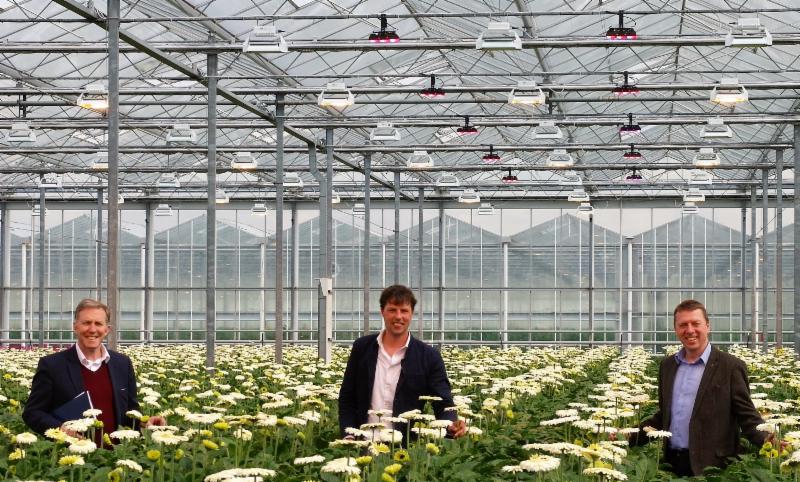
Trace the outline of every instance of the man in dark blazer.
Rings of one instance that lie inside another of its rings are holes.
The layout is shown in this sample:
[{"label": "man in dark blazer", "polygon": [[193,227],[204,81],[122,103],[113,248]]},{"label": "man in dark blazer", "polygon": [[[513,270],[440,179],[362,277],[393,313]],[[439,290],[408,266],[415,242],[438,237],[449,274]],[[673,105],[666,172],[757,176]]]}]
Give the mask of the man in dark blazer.
[{"label": "man in dark blazer", "polygon": [[[119,427],[136,425],[137,421],[127,416],[126,412],[139,409],[135,376],[131,360],[126,356],[105,348],[103,341],[110,330],[109,308],[104,304],[93,299],[83,299],[75,309],[73,327],[77,339],[75,345],[65,350],[40,358],[32,383],[31,390],[22,415],[24,422],[37,433],[43,433],[50,428],[61,427],[65,421],[54,416],[52,412],[83,392],[88,391],[94,407],[104,411],[97,417],[104,422],[104,432],[108,433]],[[151,417],[146,425],[163,425],[166,421],[161,417]]]},{"label": "man in dark blazer", "polygon": [[[665,461],[671,465],[675,474],[682,476],[701,475],[706,467],[725,467],[729,458],[736,456],[740,450],[739,441],[742,434],[752,443],[761,446],[769,436],[755,427],[763,422],[750,397],[748,377],[745,362],[710,345],[708,337],[710,328],[707,312],[703,304],[694,300],[685,300],[674,309],[674,329],[683,346],[675,356],[666,357],[660,364],[658,395],[659,411],[641,424],[639,428],[650,427],[659,430],[668,430],[673,434],[665,444]],[[647,435],[641,431],[632,441],[637,444],[646,443]]]},{"label": "man in dark blazer", "polygon": [[[395,285],[384,289],[379,300],[384,326],[380,333],[364,336],[354,342],[344,375],[339,395],[339,423],[343,438],[348,436],[344,429],[358,427],[368,422],[378,422],[381,417],[367,412],[378,410],[397,416],[402,413],[424,407],[425,402],[419,396],[431,396],[440,398],[432,402],[436,418],[454,421],[447,429],[449,437],[460,437],[466,433],[466,426],[462,420],[458,420],[455,411],[444,411],[453,405],[450,386],[441,355],[434,348],[411,336],[409,329],[416,302],[413,292],[405,286]],[[405,427],[396,423],[393,427],[405,434]]]}]

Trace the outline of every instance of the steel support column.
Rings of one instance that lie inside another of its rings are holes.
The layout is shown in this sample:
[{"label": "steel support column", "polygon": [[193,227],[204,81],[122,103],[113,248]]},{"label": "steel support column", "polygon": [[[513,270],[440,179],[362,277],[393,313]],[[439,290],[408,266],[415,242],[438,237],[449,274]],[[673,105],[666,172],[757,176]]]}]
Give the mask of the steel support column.
[{"label": "steel support column", "polygon": [[119,336],[119,329],[122,322],[119,301],[119,237],[120,215],[118,203],[119,195],[119,59],[120,0],[108,0],[107,18],[108,32],[108,108],[107,112],[108,126],[108,223],[106,248],[107,252],[107,290],[106,297],[111,319],[111,328],[107,338],[110,349],[116,349]]},{"label": "steel support column", "polygon": [[762,222],[760,274],[761,280],[761,303],[762,329],[763,334],[762,339],[762,350],[766,353],[768,342],[769,325],[767,289],[768,281],[768,251],[767,228],[769,223],[768,212],[769,208],[768,169],[762,169]]},{"label": "steel support column", "polygon": [[363,240],[362,263],[363,293],[363,314],[362,335],[368,334],[370,330],[370,290],[371,286],[370,273],[371,227],[371,209],[370,196],[371,154],[364,155],[364,211],[364,225]]},{"label": "steel support column", "polygon": [[424,330],[424,279],[423,275],[424,245],[423,241],[424,233],[424,188],[418,188],[418,230],[417,263],[418,278],[417,309],[417,335],[418,339],[423,340]]},{"label": "steel support column", "polygon": [[595,342],[594,309],[594,274],[595,270],[594,243],[594,223],[593,214],[589,214],[588,223],[588,234],[589,238],[588,242],[589,250],[589,264],[588,287],[588,300],[589,342],[589,346],[593,347]]},{"label": "steel support column", "polygon": [[154,271],[155,261],[155,233],[153,215],[153,207],[151,203],[147,203],[145,211],[145,287],[144,313],[143,340],[146,342],[152,342],[153,338],[152,334],[154,325],[154,283],[155,275]]},{"label": "steel support column", "polygon": [[741,214],[741,238],[740,242],[741,256],[741,268],[740,272],[741,278],[741,284],[740,328],[741,336],[749,340],[750,336],[745,336],[747,329],[746,312],[747,314],[747,274],[746,270],[747,250],[747,214],[746,203],[742,201]]},{"label": "steel support column", "polygon": [[509,294],[508,290],[509,286],[508,282],[509,266],[509,251],[510,241],[508,238],[504,238],[501,242],[502,250],[502,283],[501,314],[501,344],[504,348],[508,348],[508,296]]},{"label": "steel support column", "polygon": [[[39,201],[40,205],[39,224],[39,241],[38,278],[38,345],[40,348],[44,346],[44,318],[45,296],[46,281],[45,266],[45,248],[46,236],[45,221],[46,215],[45,188],[40,186],[40,197]],[[109,336],[113,335],[113,328]]]},{"label": "steel support column", "polygon": [[393,279],[393,284],[400,284],[400,172],[397,170],[394,174],[394,230],[393,234],[394,240]]},{"label": "steel support column", "polygon": [[[7,289],[7,285],[10,278],[10,247],[9,243],[10,237],[10,223],[8,218],[9,212],[6,202],[0,205],[0,340],[7,340],[9,337],[9,293]],[[4,346],[5,342],[0,342],[0,346]]]},{"label": "steel support column", "polygon": [[207,115],[208,119],[207,146],[207,198],[206,241],[206,324],[205,328],[206,356],[206,369],[213,370],[215,366],[216,311],[216,247],[217,241],[216,214],[216,184],[217,140],[217,94],[218,72],[218,58],[216,54],[210,52],[207,56],[208,97]]},{"label": "steel support column", "polygon": [[96,229],[95,244],[95,271],[96,293],[96,300],[102,300],[102,283],[103,279],[102,272],[103,242],[103,238],[102,234],[103,228],[103,217],[104,207],[102,202],[103,194],[103,188],[98,188],[97,193],[96,209],[97,209]]},{"label": "steel support column", "polygon": [[291,212],[291,246],[292,254],[291,258],[290,301],[290,307],[291,317],[290,321],[291,331],[291,340],[296,343],[299,339],[299,291],[298,287],[300,274],[299,271],[299,229],[298,204],[296,201],[292,203]]},{"label": "steel support column", "polygon": [[[794,251],[794,295],[793,336],[795,355],[800,354],[800,281],[800,245],[800,222],[794,222]],[[794,168],[794,183],[793,210],[795,214],[795,220],[797,220],[800,209],[800,196],[797,192],[797,189],[800,184],[800,169]],[[800,124],[794,124],[794,166],[800,166]]]},{"label": "steel support column", "polygon": [[276,129],[276,177],[275,181],[276,193],[275,249],[275,309],[274,313],[275,321],[274,333],[275,337],[275,359],[276,363],[282,364],[283,334],[283,227],[284,203],[284,138],[285,116],[284,112],[285,106],[283,102],[285,96],[278,94],[275,99],[276,111],[275,115]]},{"label": "steel support column", "polygon": [[444,293],[446,271],[445,273],[445,221],[443,204],[439,202],[439,217],[438,221],[439,227],[438,239],[439,263],[438,304],[438,312],[437,325],[434,331],[434,335],[432,339],[436,340],[440,349],[444,339],[445,298]]},{"label": "steel support column", "polygon": [[776,289],[775,306],[775,320],[776,346],[781,349],[783,345],[783,312],[782,308],[783,298],[783,250],[782,199],[783,149],[776,150],[776,197],[775,201],[776,211],[776,241],[775,264],[775,285]]},{"label": "steel support column", "polygon": [[758,345],[759,323],[758,300],[758,288],[759,248],[757,232],[757,194],[756,187],[752,186],[750,190],[750,227],[751,265],[751,273],[752,281],[750,293],[751,297],[751,304],[750,343],[747,345],[752,349],[756,349]]}]

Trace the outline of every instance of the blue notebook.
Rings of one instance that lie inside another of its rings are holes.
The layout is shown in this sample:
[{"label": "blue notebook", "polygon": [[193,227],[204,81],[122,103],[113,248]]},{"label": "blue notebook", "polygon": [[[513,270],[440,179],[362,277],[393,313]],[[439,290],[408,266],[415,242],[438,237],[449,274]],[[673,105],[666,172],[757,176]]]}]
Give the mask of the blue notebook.
[{"label": "blue notebook", "polygon": [[88,391],[83,391],[74,398],[55,409],[51,414],[62,422],[84,418],[83,413],[87,410],[93,408],[90,396]]}]

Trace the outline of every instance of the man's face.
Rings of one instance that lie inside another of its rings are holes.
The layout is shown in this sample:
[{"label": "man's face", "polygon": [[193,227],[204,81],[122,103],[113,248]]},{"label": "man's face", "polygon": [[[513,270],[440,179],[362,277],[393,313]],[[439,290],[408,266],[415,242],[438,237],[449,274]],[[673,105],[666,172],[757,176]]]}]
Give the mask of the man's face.
[{"label": "man's face", "polygon": [[384,321],[384,325],[387,332],[394,336],[404,336],[408,331],[413,314],[413,310],[409,302],[399,304],[389,300],[381,311]]},{"label": "man's face", "polygon": [[110,331],[109,324],[107,323],[105,310],[101,308],[90,308],[79,311],[77,319],[74,322],[73,327],[77,337],[77,342],[82,352],[91,352],[100,348],[103,340]]},{"label": "man's face", "polygon": [[674,328],[679,339],[687,351],[692,352],[696,352],[705,348],[708,342],[708,337],[710,330],[709,324],[704,317],[702,310],[698,309],[690,311],[678,311],[675,316],[675,321]]}]

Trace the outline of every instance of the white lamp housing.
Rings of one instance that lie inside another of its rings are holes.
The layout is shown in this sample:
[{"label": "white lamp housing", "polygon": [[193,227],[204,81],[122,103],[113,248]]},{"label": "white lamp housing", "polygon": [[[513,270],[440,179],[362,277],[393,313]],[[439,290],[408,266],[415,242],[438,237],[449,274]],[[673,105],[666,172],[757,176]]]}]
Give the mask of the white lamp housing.
[{"label": "white lamp housing", "polygon": [[519,81],[516,88],[511,90],[508,97],[508,103],[516,105],[543,105],[546,101],[546,96],[540,87],[538,87],[536,81]]},{"label": "white lamp housing", "polygon": [[95,110],[105,110],[109,108],[108,93],[106,87],[101,84],[89,84],[79,96],[76,103],[80,107]]},{"label": "white lamp housing", "polygon": [[416,150],[411,154],[407,160],[407,167],[414,169],[421,169],[435,166],[432,157],[424,150]]},{"label": "white lamp housing", "polygon": [[465,189],[458,198],[459,203],[471,204],[480,203],[480,197],[478,193],[473,189]]},{"label": "white lamp housing", "polygon": [[494,206],[491,203],[487,202],[482,202],[479,207],[478,210],[478,215],[493,215],[495,212]]},{"label": "white lamp housing", "polygon": [[580,203],[577,209],[578,213],[587,215],[593,213],[593,206],[588,202],[584,202]]},{"label": "white lamp housing", "polygon": [[581,203],[590,201],[590,197],[588,193],[587,193],[582,189],[576,189],[569,193],[568,197],[568,201],[573,202],[577,202]]},{"label": "white lamp housing", "polygon": [[341,82],[332,82],[327,84],[326,88],[318,95],[318,105],[322,107],[331,107],[339,109],[342,109],[353,105],[355,96],[351,91],[347,89],[345,83]]},{"label": "white lamp housing", "polygon": [[245,151],[241,151],[234,154],[234,158],[231,162],[231,168],[237,170],[253,170],[257,168],[257,162],[250,152]]},{"label": "white lamp housing", "polygon": [[705,148],[700,148],[699,152],[695,155],[693,160],[696,167],[703,168],[709,168],[719,166],[720,162],[720,158],[718,154],[711,148],[703,147]]},{"label": "white lamp housing", "polygon": [[698,210],[698,206],[693,202],[684,202],[682,205],[682,213],[685,214],[697,214]]},{"label": "white lamp housing", "polygon": [[748,100],[748,93],[744,86],[739,83],[738,78],[734,77],[723,77],[718,85],[713,88],[710,95],[710,101],[720,104],[727,105],[734,105]]},{"label": "white lamp housing", "polygon": [[745,48],[750,47],[754,48],[768,46],[772,46],[772,36],[766,27],[762,26],[758,17],[750,17],[748,18],[739,18],[735,27],[732,28],[726,36],[725,45],[731,47],[740,47]]},{"label": "white lamp housing", "polygon": [[555,149],[548,157],[547,166],[553,168],[568,168],[574,166],[574,160],[571,155],[564,149]]},{"label": "white lamp housing", "polygon": [[94,170],[103,171],[108,170],[109,166],[108,161],[109,153],[106,151],[100,151],[95,154],[92,163],[91,168]]},{"label": "white lamp housing", "polygon": [[338,192],[334,191],[331,191],[331,204],[338,204],[342,202],[342,199]]},{"label": "white lamp housing", "polygon": [[569,174],[564,175],[564,179],[559,183],[564,186],[582,186],[582,180],[580,176],[573,172]]},{"label": "white lamp housing", "polygon": [[[41,212],[41,208],[40,204],[36,204],[32,207],[31,214],[33,216],[40,216]],[[46,216],[48,210],[46,207],[45,210],[45,214]]]},{"label": "white lamp housing", "polygon": [[215,202],[218,204],[226,204],[230,202],[230,199],[226,192],[222,189],[216,189],[215,192]]},{"label": "white lamp housing", "polygon": [[451,188],[460,186],[460,179],[456,176],[452,174],[444,174],[438,178],[436,182],[436,186],[440,188]]},{"label": "white lamp housing", "polygon": [[731,138],[733,135],[732,129],[727,125],[725,125],[723,119],[719,117],[709,118],[706,125],[703,127],[702,134],[702,138]]},{"label": "white lamp housing", "polygon": [[31,129],[27,123],[23,122],[16,122],[11,124],[11,128],[7,133],[5,139],[6,143],[32,143],[36,142],[36,133]]},{"label": "white lamp housing", "polygon": [[302,189],[304,185],[302,178],[300,178],[299,173],[295,172],[285,172],[284,175],[283,184],[284,188]]},{"label": "white lamp housing", "polygon": [[174,189],[180,188],[181,184],[176,174],[170,173],[165,173],[160,176],[157,185],[158,188],[163,189],[176,188]]},{"label": "white lamp housing", "polygon": [[61,176],[53,173],[48,173],[43,175],[40,179],[38,183],[39,188],[50,189],[62,189],[62,180]]},{"label": "white lamp housing", "polygon": [[288,52],[288,46],[283,36],[278,31],[275,25],[256,25],[249,34],[242,47],[242,52],[283,53]]},{"label": "white lamp housing", "polygon": [[561,127],[556,126],[554,121],[550,120],[542,120],[534,129],[534,138],[538,140],[539,139],[560,139],[564,136],[560,128]]},{"label": "white lamp housing", "polygon": [[366,211],[365,204],[363,203],[354,203],[352,209],[352,211],[353,215],[357,216],[361,216],[365,215]]},{"label": "white lamp housing", "polygon": [[511,27],[509,22],[503,22],[489,21],[487,29],[483,31],[476,41],[476,49],[481,50],[522,50],[522,42],[519,36]]},{"label": "white lamp housing", "polygon": [[166,137],[166,142],[172,144],[193,144],[197,142],[197,133],[191,128],[189,124],[176,124],[168,130]]},{"label": "white lamp housing", "polygon": [[683,198],[683,202],[689,202],[696,203],[705,201],[705,195],[701,192],[699,188],[691,188],[686,192],[684,193]]},{"label": "white lamp housing", "polygon": [[401,136],[398,129],[394,128],[392,123],[388,122],[379,122],[376,127],[371,130],[370,135],[370,141],[376,142],[391,141],[397,141],[401,139]]},{"label": "white lamp housing", "polygon": [[172,214],[172,209],[170,205],[168,204],[158,204],[158,205],[154,211],[154,215],[157,216],[171,216]]},{"label": "white lamp housing", "polygon": [[[102,203],[104,204],[108,204],[108,193],[104,191]],[[126,201],[125,200],[123,196],[118,194],[118,204],[122,204]]]},{"label": "white lamp housing", "polygon": [[267,212],[267,208],[265,203],[257,202],[252,206],[251,211],[250,211],[252,215],[259,216],[266,216]]},{"label": "white lamp housing", "polygon": [[713,182],[713,176],[711,172],[700,170],[702,171],[694,171],[691,175],[688,181],[688,185],[711,185]]}]

